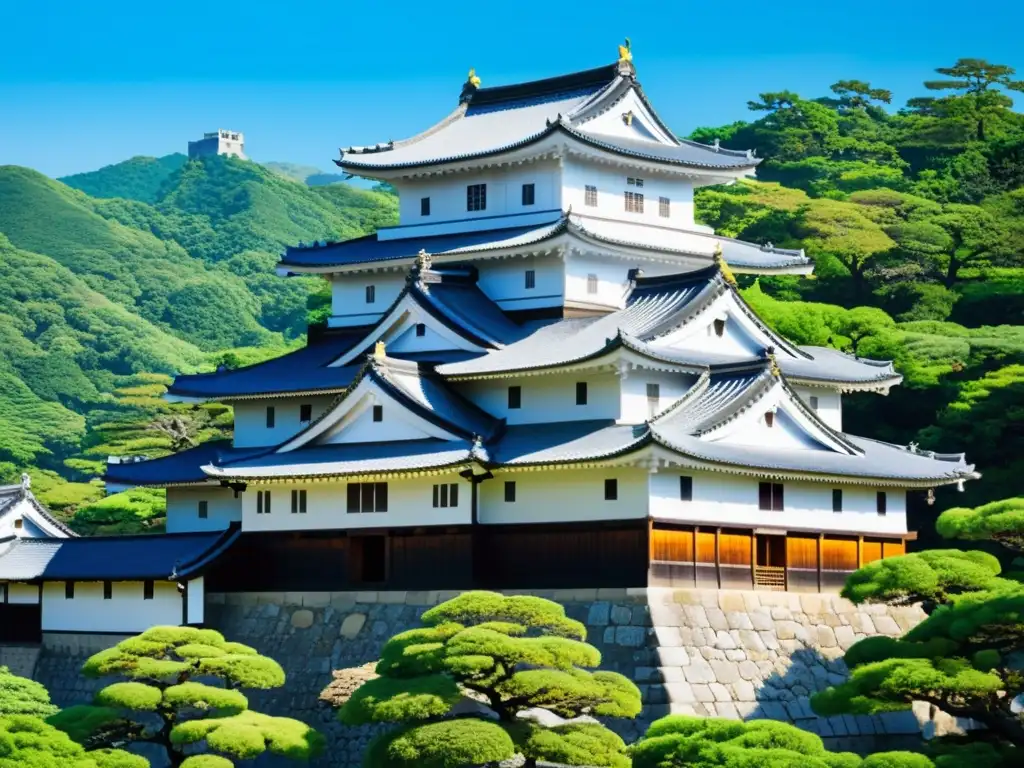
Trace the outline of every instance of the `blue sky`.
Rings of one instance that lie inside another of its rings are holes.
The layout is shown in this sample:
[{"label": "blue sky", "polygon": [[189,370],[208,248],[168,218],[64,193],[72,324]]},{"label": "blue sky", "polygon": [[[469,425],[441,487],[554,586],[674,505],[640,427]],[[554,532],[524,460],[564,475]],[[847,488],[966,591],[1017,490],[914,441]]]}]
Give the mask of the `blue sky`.
[{"label": "blue sky", "polygon": [[761,91],[788,88],[809,96],[822,95],[837,78],[860,78],[894,91],[897,105],[918,93],[932,69],[968,55],[1024,68],[1024,2],[997,0],[975,7],[943,0],[765,1],[642,3],[597,0],[558,2],[328,2],[293,0],[286,2],[52,1],[4,4],[4,43],[0,48],[0,164],[23,164],[54,176],[90,170],[140,154],[157,156],[185,150],[187,140],[219,127],[243,130],[253,159],[288,161],[329,169],[338,147],[400,138],[418,131],[445,115],[455,104],[468,67],[474,66],[487,86],[547,76],[612,62],[621,38],[630,35],[641,82],[665,119],[679,132],[748,117],[745,102]]}]

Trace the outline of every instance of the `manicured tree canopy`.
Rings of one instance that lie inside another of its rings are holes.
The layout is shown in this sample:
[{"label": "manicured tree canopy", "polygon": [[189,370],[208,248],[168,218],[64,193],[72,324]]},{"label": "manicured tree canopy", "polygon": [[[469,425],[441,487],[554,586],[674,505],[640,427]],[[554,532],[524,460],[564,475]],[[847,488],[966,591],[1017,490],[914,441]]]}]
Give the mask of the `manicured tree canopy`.
[{"label": "manicured tree canopy", "polygon": [[217,631],[187,627],[156,627],[87,659],[82,672],[89,677],[120,675],[129,680],[108,685],[97,693],[92,704],[71,707],[50,718],[50,722],[84,744],[97,746],[133,742],[151,742],[164,747],[171,765],[192,768],[219,768],[233,764],[228,759],[210,755],[186,757],[182,752],[187,745],[204,743],[207,749],[235,759],[252,759],[266,752],[302,760],[321,752],[324,741],[320,734],[300,721],[248,711],[248,700],[239,688],[271,689],[283,685],[285,677],[280,665],[247,646],[227,641]]},{"label": "manicured tree canopy", "polygon": [[34,681],[12,674],[7,667],[0,666],[0,716],[7,715],[31,715],[41,717],[46,717],[53,714],[57,711],[57,707],[51,704],[49,694],[45,687]]},{"label": "manicured tree canopy", "polygon": [[642,739],[631,747],[634,768],[933,768],[933,761],[922,755],[906,752],[877,753],[865,759],[851,753],[834,753],[827,751],[819,737],[789,724],[767,720],[743,721],[673,715],[654,722]]},{"label": "manicured tree canopy", "polygon": [[1024,552],[1024,496],[992,502],[973,509],[965,508],[953,508],[942,513],[936,523],[936,529],[942,537],[969,540],[994,540],[1015,551]]},{"label": "manicured tree canopy", "polygon": [[568,719],[584,715],[635,717],[641,709],[640,692],[627,678],[612,672],[590,670],[600,665],[600,653],[585,641],[585,626],[567,617],[559,604],[533,596],[505,596],[489,592],[469,592],[426,611],[422,618],[424,627],[397,634],[385,644],[376,670],[380,677],[365,682],[339,710],[340,720],[351,725],[388,722],[402,726],[379,737],[368,751],[363,764],[372,768],[454,768],[503,760],[521,752],[530,761],[542,759],[565,764],[629,768],[625,745],[617,735],[593,721],[574,721],[549,728],[521,715],[538,708]]},{"label": "manicured tree canopy", "polygon": [[38,717],[26,715],[0,716],[0,768],[150,768],[147,759],[119,750],[99,750],[88,752],[80,745],[70,739],[68,735],[48,724]]}]

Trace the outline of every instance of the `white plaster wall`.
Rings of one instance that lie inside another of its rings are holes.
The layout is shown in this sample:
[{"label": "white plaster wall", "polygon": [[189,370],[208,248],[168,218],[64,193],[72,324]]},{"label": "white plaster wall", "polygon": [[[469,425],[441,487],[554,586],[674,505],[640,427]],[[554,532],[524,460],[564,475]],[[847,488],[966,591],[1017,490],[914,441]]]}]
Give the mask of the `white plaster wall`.
[{"label": "white plaster wall", "polygon": [[[470,349],[469,345],[451,331],[441,326],[439,322],[424,314],[410,315],[394,337],[387,341],[387,350],[388,354],[397,353],[412,353],[445,350],[453,350]],[[422,324],[426,327],[423,336],[416,336],[416,324]]]},{"label": "white plaster wall", "polygon": [[[552,161],[531,163],[513,167],[424,179],[402,180],[394,182],[399,192],[399,217],[401,226],[456,220],[467,220],[560,208],[560,190],[557,164]],[[480,211],[467,211],[467,185],[487,184],[487,209]],[[535,184],[535,203],[528,206],[522,206],[522,184]],[[430,197],[430,216],[420,216],[422,197]],[[501,222],[495,226],[515,226],[515,222]]]},{"label": "white plaster wall", "polygon": [[[243,494],[243,531],[350,529],[469,524],[471,520],[471,485],[456,473],[388,480],[388,511],[379,513],[347,513],[347,482],[276,484],[264,487],[252,486]],[[458,483],[458,506],[443,508],[433,508],[433,484]],[[305,489],[307,493],[307,513],[291,513],[291,493],[292,489]],[[256,514],[256,494],[257,490],[269,490],[271,494],[271,514]]]},{"label": "white plaster wall", "polygon": [[[167,518],[166,529],[168,533],[224,530],[232,522],[241,521],[241,499],[236,497],[231,489],[212,486],[199,486],[197,487],[172,487],[167,489]],[[204,519],[198,517],[198,503],[202,500],[208,501],[208,517]]]},{"label": "white plaster wall", "polygon": [[[565,300],[589,304],[597,304],[613,308],[623,308],[628,282],[627,273],[637,264],[617,259],[602,259],[593,255],[572,254],[567,258],[565,268]],[[590,274],[597,275],[597,293],[588,293],[588,279]]]},{"label": "white plaster wall", "polygon": [[[365,443],[420,440],[436,436],[437,429],[411,413],[391,398],[382,394],[374,386],[374,392],[370,392],[353,403],[349,412],[339,419],[337,427],[327,431],[314,441],[321,444]],[[382,405],[382,419],[378,422],[373,421],[373,405]]]},{"label": "white plaster wall", "polygon": [[[15,536],[22,538],[46,538],[50,536],[31,519],[37,514],[31,504],[25,500],[21,500],[11,508],[6,510],[4,514],[0,519],[0,538]],[[18,528],[14,525],[19,519],[22,523],[22,527]]]},{"label": "white plaster wall", "polygon": [[[493,479],[485,481],[480,485],[479,511],[480,521],[487,524],[510,523],[541,523],[644,518],[647,514],[648,504],[647,471],[625,467],[609,467],[600,469],[564,470],[545,472],[497,472]],[[605,480],[610,478],[618,479],[618,500],[610,501],[604,498]],[[504,501],[504,481],[514,481],[516,485],[516,502]]]},{"label": "white plaster wall", "polygon": [[716,442],[786,450],[807,450],[832,451],[830,447],[824,446],[810,435],[781,407],[775,412],[772,427],[767,426],[765,414],[770,409],[770,401],[762,400],[732,422],[720,429],[709,433],[706,439]]},{"label": "white plaster wall", "polygon": [[37,584],[15,583],[7,583],[7,599],[9,603],[16,604],[37,604],[40,602],[39,597],[39,588]]},{"label": "white plaster wall", "polygon": [[105,632],[136,633],[156,625],[180,625],[182,621],[182,599],[174,582],[156,581],[152,600],[143,600],[144,587],[142,582],[113,582],[111,600],[103,600],[103,582],[76,582],[74,599],[65,599],[65,582],[48,582],[43,585],[42,616],[42,631]]},{"label": "white plaster wall", "polygon": [[[329,322],[330,327],[370,325],[380,319],[384,312],[388,310],[405,285],[406,269],[386,272],[381,271],[367,272],[341,273],[332,275],[332,316]],[[371,304],[366,303],[366,288],[369,284],[375,286],[375,301]]]},{"label": "white plaster wall", "polygon": [[[654,341],[654,347],[676,350],[751,357],[760,355],[771,342],[763,332],[738,310],[731,294],[726,294],[719,298],[706,310],[690,322],[669,334]],[[713,325],[716,320],[725,320],[723,336],[717,336]]]},{"label": "white plaster wall", "polygon": [[[694,229],[693,187],[690,181],[668,176],[660,176],[644,171],[633,172],[625,168],[603,166],[577,158],[566,158],[563,165],[562,180],[562,196],[563,208],[571,208],[576,213],[638,224],[648,224],[679,229]],[[626,191],[642,193],[644,197],[644,213],[626,213],[624,195]],[[598,205],[594,207],[585,205],[585,189],[586,185],[597,186]],[[662,195],[670,199],[670,216],[666,218],[659,216],[659,199]],[[644,183],[643,188],[627,185],[627,177],[636,177],[638,174]],[[627,240],[636,238],[628,235]]]},{"label": "white plaster wall", "polygon": [[811,396],[818,397],[818,404],[816,409],[812,409],[824,423],[838,431],[842,431],[842,397],[840,393],[834,390],[821,387],[798,386],[793,389],[800,397],[806,406],[811,409]]},{"label": "white plaster wall", "polygon": [[[788,527],[827,531],[853,531],[868,534],[906,534],[906,492],[899,489],[788,481],[784,483],[784,511],[765,511],[759,509],[759,480],[720,473],[663,471],[650,475],[650,508],[652,517],[682,522],[716,524],[728,526],[777,528],[784,529]],[[693,501],[686,502],[679,499],[679,477],[682,473],[693,477]],[[876,513],[876,493],[879,489],[887,492],[887,515],[881,516]],[[834,488],[843,488],[843,513],[832,512],[832,492]]]},{"label": "white plaster wall", "polygon": [[650,416],[648,410],[647,383],[659,383],[659,401],[658,412],[662,411],[688,391],[698,378],[693,375],[673,372],[639,369],[635,369],[628,372],[621,380],[621,400],[619,421],[623,423],[639,424],[648,420]]},{"label": "white plaster wall", "polygon": [[[234,447],[275,446],[295,435],[309,424],[300,422],[300,406],[304,404],[312,404],[312,420],[316,420],[335,399],[334,395],[312,395],[296,398],[271,398],[256,400],[236,401],[232,403],[234,408]],[[272,429],[266,426],[267,408],[272,406],[275,410],[275,425]]]},{"label": "white plaster wall", "polygon": [[[564,264],[559,257],[551,255],[546,256],[500,259],[485,259],[474,262],[479,272],[479,288],[505,311],[562,305],[564,293]],[[525,272],[531,269],[535,271],[535,288],[525,289]]]},{"label": "white plaster wall", "polygon": [[[624,138],[649,141],[655,144],[670,145],[672,140],[657,124],[653,117],[635,92],[630,92],[607,111],[580,125],[580,129],[587,133]],[[633,119],[629,124],[622,118],[626,112],[633,112]]]},{"label": "white plaster wall", "polygon": [[[496,418],[506,418],[509,424],[526,424],[618,418],[620,409],[619,380],[615,374],[584,371],[576,373],[544,375],[461,382],[457,386],[462,395]],[[521,408],[508,410],[508,387],[517,385],[521,387]],[[576,405],[576,382],[587,382],[588,396],[586,405]]]},{"label": "white plaster wall", "polygon": [[205,590],[205,583],[203,575],[191,580],[187,583],[188,593],[188,599],[186,623],[192,625],[202,624],[204,620]]}]

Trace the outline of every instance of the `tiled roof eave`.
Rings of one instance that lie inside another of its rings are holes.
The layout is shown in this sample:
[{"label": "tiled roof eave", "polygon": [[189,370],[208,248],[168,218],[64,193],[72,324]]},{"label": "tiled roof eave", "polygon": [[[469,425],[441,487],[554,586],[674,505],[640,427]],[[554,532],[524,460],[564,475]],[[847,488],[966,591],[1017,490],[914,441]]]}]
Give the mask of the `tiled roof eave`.
[{"label": "tiled roof eave", "polygon": [[230,473],[231,467],[203,467],[204,471],[218,472],[217,477],[229,482],[260,483],[282,483],[300,480],[313,482],[328,481],[338,477],[355,478],[414,477],[447,474],[454,470],[472,463],[480,463],[478,457],[471,451],[466,451],[464,456],[456,460],[441,463],[390,469],[354,469],[350,470],[326,469],[319,471],[300,472],[290,471],[284,467],[277,473],[253,474]]},{"label": "tiled roof eave", "polygon": [[858,379],[823,376],[818,377],[809,375],[786,375],[790,384],[831,388],[843,393],[868,392],[879,392],[885,394],[893,387],[900,385],[903,380],[902,374],[894,374],[883,378],[858,380]]}]

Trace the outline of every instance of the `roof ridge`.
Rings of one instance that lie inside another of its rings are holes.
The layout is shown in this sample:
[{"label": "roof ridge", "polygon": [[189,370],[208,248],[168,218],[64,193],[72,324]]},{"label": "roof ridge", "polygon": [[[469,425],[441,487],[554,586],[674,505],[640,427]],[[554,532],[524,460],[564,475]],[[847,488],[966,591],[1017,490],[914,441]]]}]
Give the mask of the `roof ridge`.
[{"label": "roof ridge", "polygon": [[466,100],[470,107],[477,106],[486,106],[533,97],[556,95],[612,82],[619,76],[618,62],[593,68],[539,79],[483,88],[477,87],[467,96]]}]

